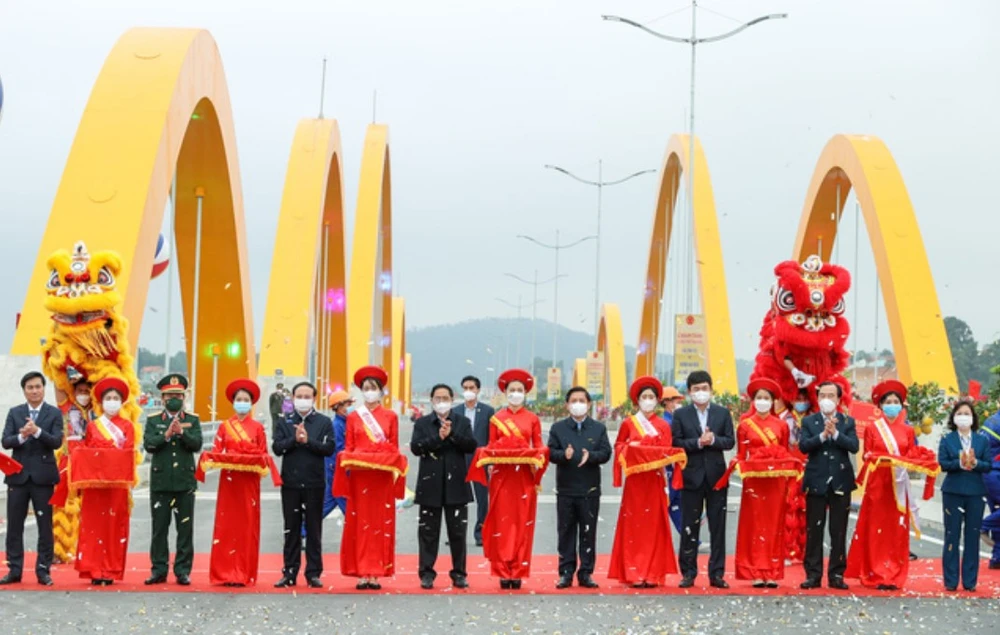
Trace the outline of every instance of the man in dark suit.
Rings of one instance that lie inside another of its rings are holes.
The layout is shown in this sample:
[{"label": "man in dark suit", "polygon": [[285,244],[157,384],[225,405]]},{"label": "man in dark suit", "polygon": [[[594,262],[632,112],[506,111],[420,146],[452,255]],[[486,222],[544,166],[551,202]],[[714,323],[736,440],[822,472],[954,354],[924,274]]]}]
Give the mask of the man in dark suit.
[{"label": "man in dark suit", "polygon": [[[481,385],[479,378],[470,375],[463,378],[461,383],[462,387],[464,404],[454,408],[452,412],[454,416],[463,416],[470,421],[475,439],[478,447],[486,446],[489,441],[490,420],[495,413],[493,407],[478,402]],[[474,530],[474,536],[477,546],[482,546],[482,527],[488,511],[488,487],[478,483],[473,483],[477,508],[476,522]],[[471,461],[471,454],[467,459]]]},{"label": "man in dark suit", "polygon": [[32,371],[23,376],[20,384],[27,402],[11,409],[8,414],[2,436],[2,448],[13,450],[13,459],[22,465],[21,471],[5,477],[7,488],[7,517],[6,554],[9,571],[0,581],[1,585],[21,582],[24,560],[23,530],[30,502],[36,517],[38,531],[37,556],[35,569],[38,583],[51,587],[50,569],[54,550],[51,506],[49,501],[60,478],[54,452],[62,445],[63,429],[63,418],[59,409],[44,402],[45,378],[40,372]]},{"label": "man in dark suit", "polygon": [[440,383],[431,390],[431,400],[434,413],[421,417],[415,422],[411,440],[411,451],[420,461],[414,502],[420,507],[418,531],[419,553],[419,574],[422,589],[431,589],[437,574],[434,568],[438,553],[442,513],[444,515],[452,561],[450,575],[454,588],[467,588],[466,553],[468,503],[472,502],[472,490],[466,481],[467,467],[467,456],[475,452],[477,445],[469,419],[452,411],[453,393],[451,387]]},{"label": "man in dark suit", "polygon": [[728,487],[718,490],[713,489],[726,470],[724,451],[734,448],[735,438],[732,416],[727,408],[711,403],[712,379],[707,371],[694,371],[687,377],[687,388],[692,404],[681,407],[674,411],[671,426],[674,446],[682,448],[687,452],[687,464],[683,471],[683,490],[681,498],[683,531],[680,536],[680,550],[679,565],[683,576],[679,586],[684,589],[693,586],[697,573],[697,558],[701,517],[704,512],[707,516],[711,544],[708,573],[711,587],[729,588],[724,578],[725,569],[726,507]]},{"label": "man in dark suit", "polygon": [[820,412],[804,418],[801,426],[799,448],[808,458],[803,479],[803,490],[806,495],[806,509],[807,539],[804,557],[806,581],[801,584],[802,589],[820,588],[822,575],[824,526],[829,512],[830,556],[828,567],[828,587],[847,591],[843,578],[846,567],[846,548],[847,528],[852,491],[856,488],[854,470],[849,456],[858,452],[859,444],[854,420],[837,411],[843,393],[841,386],[833,382],[823,382],[817,387]]},{"label": "man in dark suit", "polygon": [[284,558],[283,577],[273,586],[280,588],[295,586],[301,563],[303,517],[306,530],[306,563],[305,578],[311,588],[323,587],[321,579],[323,568],[321,543],[323,508],[326,485],[325,457],[333,455],[336,448],[332,420],[314,409],[316,389],[310,382],[299,382],[293,389],[294,413],[274,422],[272,448],[276,456],[282,457],[281,474],[282,479],[281,496],[284,525]]},{"label": "man in dark suit", "polygon": [[[610,460],[612,452],[606,426],[588,416],[591,404],[590,394],[585,388],[577,386],[567,391],[566,400],[570,416],[554,423],[550,430],[547,444],[550,452],[550,460],[556,467],[558,551],[559,555],[559,580],[556,586],[560,589],[571,587],[574,573],[578,576],[579,585],[586,588],[597,588],[598,584],[592,579],[596,557],[596,533],[601,492],[601,466]],[[579,569],[577,559],[577,545],[579,541]]]}]

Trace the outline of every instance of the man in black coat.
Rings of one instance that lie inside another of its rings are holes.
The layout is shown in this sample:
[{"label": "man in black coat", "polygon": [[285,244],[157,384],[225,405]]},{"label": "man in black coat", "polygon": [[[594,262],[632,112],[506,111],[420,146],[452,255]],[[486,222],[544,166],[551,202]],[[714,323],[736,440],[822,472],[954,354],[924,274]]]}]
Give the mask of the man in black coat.
[{"label": "man in black coat", "polygon": [[283,577],[273,586],[280,588],[295,586],[301,561],[303,517],[306,531],[306,563],[305,578],[311,588],[323,587],[320,579],[323,569],[321,544],[324,496],[326,488],[325,457],[333,455],[336,449],[333,426],[329,418],[314,409],[316,390],[309,382],[301,382],[293,388],[294,413],[274,422],[272,446],[275,455],[282,457],[281,474],[282,479],[281,498],[284,521],[284,560]]},{"label": "man in black coat", "polygon": [[473,500],[470,485],[466,483],[467,455],[475,452],[477,446],[469,420],[452,412],[453,392],[449,386],[440,383],[430,391],[434,413],[422,417],[415,422],[411,440],[411,452],[419,458],[419,470],[414,502],[421,507],[418,529],[419,555],[419,574],[422,588],[431,590],[436,574],[434,567],[438,553],[442,513],[444,514],[452,560],[450,575],[454,588],[467,588],[466,547],[468,504]]},{"label": "man in black coat", "polygon": [[[577,386],[567,391],[566,400],[570,416],[554,423],[550,430],[547,444],[550,452],[550,460],[556,467],[558,546],[560,578],[556,586],[560,589],[571,587],[574,573],[578,576],[579,585],[586,588],[597,588],[598,584],[592,579],[596,557],[596,532],[601,492],[601,466],[610,460],[612,453],[606,426],[588,416],[591,405],[590,393],[584,388]],[[577,545],[579,541],[579,569],[577,559]]]},{"label": "man in black coat", "polygon": [[701,515],[705,513],[708,520],[711,546],[708,573],[711,587],[728,588],[728,583],[724,580],[726,547],[726,507],[728,487],[717,490],[713,488],[727,469],[723,451],[732,449],[735,444],[734,427],[731,414],[727,408],[711,403],[712,379],[707,371],[694,371],[687,378],[688,393],[692,403],[674,411],[671,426],[674,446],[683,448],[687,455],[687,464],[683,471],[683,489],[681,498],[683,531],[680,536],[680,549],[679,566],[683,577],[679,586],[684,589],[692,587],[697,574],[697,559]]},{"label": "man in black coat", "polygon": [[[494,416],[495,412],[491,406],[478,402],[481,385],[480,381],[477,377],[470,375],[463,378],[461,384],[464,403],[453,408],[453,416],[463,416],[469,420],[477,443],[477,447],[485,447],[489,441],[490,419]],[[488,503],[489,487],[477,482],[473,486],[476,503],[476,521],[474,529],[474,537],[477,546],[483,546],[482,533],[482,527],[488,511]]]},{"label": "man in black coat", "polygon": [[804,589],[818,588],[821,584],[823,563],[823,535],[829,509],[830,556],[828,567],[828,587],[847,591],[843,577],[846,567],[846,537],[852,490],[856,489],[855,474],[849,455],[858,453],[859,445],[854,419],[837,411],[843,393],[841,386],[833,382],[824,382],[817,387],[820,412],[804,418],[801,426],[799,448],[808,458],[803,479],[803,490],[806,495],[807,540],[803,563],[807,580],[800,585]]},{"label": "man in black coat", "polygon": [[54,553],[52,515],[49,501],[59,480],[59,473],[54,453],[62,444],[63,430],[63,417],[59,409],[44,402],[45,378],[40,372],[32,371],[23,376],[20,384],[27,402],[11,409],[8,414],[2,436],[2,448],[13,450],[12,457],[22,465],[22,471],[5,477],[5,482],[8,486],[7,499],[7,517],[6,554],[9,571],[0,581],[1,585],[21,582],[24,559],[23,531],[30,501],[36,517],[38,532],[37,556],[35,569],[38,583],[51,587],[50,568]]}]

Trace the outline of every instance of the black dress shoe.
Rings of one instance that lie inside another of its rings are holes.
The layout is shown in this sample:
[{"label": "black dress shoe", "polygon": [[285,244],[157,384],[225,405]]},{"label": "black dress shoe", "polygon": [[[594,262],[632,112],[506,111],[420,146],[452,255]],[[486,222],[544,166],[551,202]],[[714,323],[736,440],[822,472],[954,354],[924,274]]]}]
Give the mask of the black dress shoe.
[{"label": "black dress shoe", "polygon": [[976,587],[974,586],[970,587],[963,587],[966,592],[970,592],[971,593],[976,591]]},{"label": "black dress shoe", "polygon": [[724,589],[729,589],[729,584],[722,578],[711,578],[710,581],[710,586],[715,588]]},{"label": "black dress shoe", "polygon": [[113,584],[113,580],[100,578],[96,578],[92,580],[91,584],[95,586],[110,586]]},{"label": "black dress shoe", "polygon": [[957,587],[955,586],[946,586],[945,589],[950,592],[955,592],[957,589]]},{"label": "black dress shoe", "polygon": [[323,588],[323,583],[319,577],[312,577],[307,579],[307,583],[310,588]]},{"label": "black dress shoe", "polygon": [[477,537],[475,540],[475,542],[476,546],[481,547],[483,546],[483,540],[481,537]]},{"label": "black dress shoe", "polygon": [[368,583],[367,588],[370,590],[381,590],[381,585],[377,581],[373,581]]},{"label": "black dress shoe", "polygon": [[53,586],[53,581],[50,575],[46,574],[42,574],[37,576],[38,584],[45,586]]},{"label": "black dress shoe", "polygon": [[510,580],[510,588],[514,590],[518,590],[521,589],[522,584],[522,580],[520,579],[512,579],[514,580]]},{"label": "black dress shoe", "polygon": [[295,578],[284,576],[279,581],[274,584],[274,588],[283,588],[292,587],[296,586],[296,582]]},{"label": "black dress shoe", "polygon": [[429,590],[433,588],[434,578],[428,576],[428,577],[421,578],[420,584],[422,589]]},{"label": "black dress shoe", "polygon": [[512,581],[507,579],[501,579],[500,581],[500,585],[501,589],[508,589],[512,588]]},{"label": "black dress shoe", "polygon": [[0,579],[0,585],[16,584],[21,582],[21,577],[9,573]]},{"label": "black dress shoe", "polygon": [[988,566],[989,569],[994,570],[1000,569],[1000,561],[991,561]]},{"label": "black dress shoe", "polygon": [[876,588],[881,591],[892,591],[897,590],[897,587],[894,585],[883,584],[879,584]]},{"label": "black dress shoe", "polygon": [[828,581],[828,587],[833,589],[842,590],[848,590],[849,586],[840,578],[833,578]]},{"label": "black dress shoe", "polygon": [[909,559],[910,561],[914,561],[918,559],[918,556],[914,553],[912,552],[913,551],[909,552]]},{"label": "black dress shoe", "polygon": [[765,584],[767,588],[774,589],[778,588],[779,584],[775,581],[766,581],[766,583]]},{"label": "black dress shoe", "polygon": [[686,576],[682,578],[681,582],[679,584],[679,588],[689,588],[693,587],[695,578]]},{"label": "black dress shoe", "polygon": [[810,578],[800,584],[800,589],[813,589],[820,588],[821,582],[819,578]]},{"label": "black dress shoe", "polygon": [[578,582],[580,587],[591,589],[599,588],[599,585],[594,581],[590,575],[580,575],[578,578]]},{"label": "black dress shoe", "polygon": [[185,574],[177,575],[176,578],[177,584],[183,586],[189,586],[191,583],[190,576]]},{"label": "black dress shoe", "polygon": [[767,586],[767,582],[762,580],[758,580],[758,581],[753,582],[752,587],[755,588],[766,588]]},{"label": "black dress shoe", "polygon": [[565,575],[560,577],[556,585],[556,589],[563,589],[568,588],[572,586],[572,575]]},{"label": "black dress shoe", "polygon": [[145,580],[144,583],[146,585],[152,585],[166,583],[167,581],[167,577],[166,573],[161,575],[153,575]]},{"label": "black dress shoe", "polygon": [[356,584],[356,590],[366,590],[369,588],[368,584],[370,584],[366,581],[361,581]]},{"label": "black dress shoe", "polygon": [[460,589],[465,589],[469,587],[466,577],[462,576],[456,576],[453,581],[453,587]]}]

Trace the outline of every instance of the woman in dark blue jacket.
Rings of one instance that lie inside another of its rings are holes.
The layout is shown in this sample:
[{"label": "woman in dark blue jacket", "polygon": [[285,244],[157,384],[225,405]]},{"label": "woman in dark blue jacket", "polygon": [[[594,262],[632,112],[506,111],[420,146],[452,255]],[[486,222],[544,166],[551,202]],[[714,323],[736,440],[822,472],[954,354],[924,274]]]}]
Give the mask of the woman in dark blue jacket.
[{"label": "woman in dark blue jacket", "polygon": [[973,433],[979,428],[977,414],[968,402],[958,401],[953,408],[947,424],[951,432],[941,439],[937,457],[942,470],[947,473],[941,488],[943,498],[945,533],[942,563],[945,587],[949,591],[956,591],[959,580],[959,543],[964,531],[964,550],[961,560],[961,579],[965,591],[974,591],[977,583],[979,560],[979,537],[983,516],[986,491],[983,477],[991,468],[987,439],[983,435]]}]

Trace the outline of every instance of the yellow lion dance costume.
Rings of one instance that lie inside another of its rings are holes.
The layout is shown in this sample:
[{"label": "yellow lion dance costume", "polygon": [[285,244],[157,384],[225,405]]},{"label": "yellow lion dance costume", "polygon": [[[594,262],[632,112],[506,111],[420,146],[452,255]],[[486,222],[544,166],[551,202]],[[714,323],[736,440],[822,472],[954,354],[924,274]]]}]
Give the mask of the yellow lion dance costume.
[{"label": "yellow lion dance costume", "polygon": [[[51,379],[57,391],[72,399],[75,380],[85,380],[92,385],[109,376],[119,377],[128,384],[132,397],[122,407],[121,415],[134,423],[136,447],[141,448],[141,409],[136,400],[140,390],[128,341],[128,322],[116,309],[122,302],[122,296],[116,289],[117,278],[121,272],[121,260],[117,254],[107,251],[90,254],[83,242],[77,242],[71,254],[63,249],[52,254],[46,263],[50,270],[44,308],[52,313],[53,324],[50,335],[42,348],[43,372]],[[54,548],[57,560],[66,563],[72,562],[75,556],[79,522],[80,496],[71,490],[64,507],[53,507]],[[68,461],[69,442],[66,435],[57,457],[63,467]],[[142,458],[137,452],[137,462]]]}]

